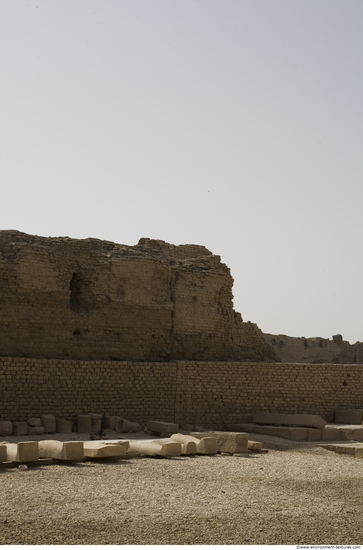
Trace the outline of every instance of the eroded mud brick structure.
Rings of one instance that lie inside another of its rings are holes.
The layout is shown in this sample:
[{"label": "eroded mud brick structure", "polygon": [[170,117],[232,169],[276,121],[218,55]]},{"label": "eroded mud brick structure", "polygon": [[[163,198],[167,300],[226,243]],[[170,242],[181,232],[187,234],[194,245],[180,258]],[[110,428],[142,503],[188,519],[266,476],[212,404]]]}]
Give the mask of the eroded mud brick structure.
[{"label": "eroded mud brick structure", "polygon": [[17,231],[0,231],[0,356],[95,360],[159,361],[182,360],[217,361],[273,361],[275,357],[273,350],[265,341],[257,325],[243,322],[240,314],[233,311],[232,296],[233,279],[227,266],[203,246],[191,245],[175,246],[158,240],[142,239],[134,247],[93,239],[48,238],[28,235]]}]

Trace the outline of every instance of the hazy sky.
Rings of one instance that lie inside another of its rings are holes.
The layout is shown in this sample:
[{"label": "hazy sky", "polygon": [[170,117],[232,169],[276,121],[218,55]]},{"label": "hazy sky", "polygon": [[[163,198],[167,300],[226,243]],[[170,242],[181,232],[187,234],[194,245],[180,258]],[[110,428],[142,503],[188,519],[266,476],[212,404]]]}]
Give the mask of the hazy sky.
[{"label": "hazy sky", "polygon": [[178,244],[191,243],[205,245],[228,265],[234,278],[234,305],[245,321],[253,321],[265,332],[310,337],[330,337],[339,332],[350,342],[363,341],[363,113],[363,1],[353,0],[0,0],[0,227],[45,236],[95,237],[134,246],[142,236]]}]

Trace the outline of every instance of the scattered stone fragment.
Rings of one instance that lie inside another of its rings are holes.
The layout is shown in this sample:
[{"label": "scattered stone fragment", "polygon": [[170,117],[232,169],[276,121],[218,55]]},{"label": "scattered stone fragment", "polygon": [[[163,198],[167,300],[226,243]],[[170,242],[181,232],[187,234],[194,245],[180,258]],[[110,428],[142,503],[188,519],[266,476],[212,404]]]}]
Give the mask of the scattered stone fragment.
[{"label": "scattered stone fragment", "polygon": [[28,435],[28,426],[27,422],[13,422],[13,435],[20,436]]},{"label": "scattered stone fragment", "polygon": [[335,423],[339,424],[362,425],[363,419],[363,409],[343,409],[339,408],[335,410]]},{"label": "scattered stone fragment", "polygon": [[78,415],[77,419],[78,433],[86,433],[90,434],[91,430],[92,420],[90,415]]},{"label": "scattered stone fragment", "polygon": [[102,428],[102,421],[103,413],[87,413],[89,414],[87,415],[91,417],[91,433],[94,434],[100,432]]},{"label": "scattered stone fragment", "polygon": [[319,446],[328,450],[336,452],[342,454],[347,454],[355,457],[356,458],[363,458],[363,445],[359,443],[355,444],[357,445],[351,444],[320,444]]},{"label": "scattered stone fragment", "polygon": [[200,439],[191,435],[186,435],[178,433],[179,434],[172,434],[170,439],[177,441],[181,443],[194,442],[196,445],[196,450],[197,454],[208,454],[206,455],[215,454],[218,452],[217,447],[217,442],[216,438],[212,437],[203,437]]},{"label": "scattered stone fragment", "polygon": [[68,433],[72,433],[72,426],[73,424],[71,420],[60,419],[56,419],[56,429],[57,433],[64,433],[62,434]]},{"label": "scattered stone fragment", "polygon": [[166,422],[158,421],[148,421],[147,424],[147,429],[154,433],[161,434],[167,434],[169,435],[178,433],[179,429],[179,425],[175,423]]},{"label": "scattered stone fragment", "polygon": [[42,435],[46,432],[45,431],[43,426],[35,427],[29,426],[28,429],[28,435]]},{"label": "scattered stone fragment", "polygon": [[249,453],[247,452],[243,452],[245,453],[233,453],[233,455],[231,456],[236,457],[244,457],[249,456]]},{"label": "scattered stone fragment", "polygon": [[13,429],[13,425],[11,421],[0,421],[0,434],[1,436],[5,436],[12,435]]},{"label": "scattered stone fragment", "polygon": [[50,414],[45,414],[47,415],[41,415],[41,421],[42,425],[44,428],[44,433],[56,433],[56,420],[54,415]]},{"label": "scattered stone fragment", "polygon": [[288,426],[295,426],[311,428],[317,428],[321,429],[325,427],[326,421],[321,417],[317,415],[309,414],[285,414],[275,413],[259,412],[253,415],[253,422],[257,424],[269,425]]},{"label": "scattered stone fragment", "polygon": [[175,434],[171,435],[170,440],[175,441],[180,443],[182,447],[182,454],[185,455],[193,455],[197,453],[197,445],[199,445],[200,441],[195,441],[195,438],[193,438],[187,435],[178,433],[180,434]]},{"label": "scattered stone fragment", "polygon": [[307,440],[310,441],[321,441],[322,439],[322,429],[312,428],[307,428]]},{"label": "scattered stone fragment", "polygon": [[168,443],[144,442],[140,441],[130,441],[130,445],[128,453],[137,453],[141,455],[150,456],[162,456],[166,457],[181,456],[181,445],[176,442]]},{"label": "scattered stone fragment", "polygon": [[201,439],[205,437],[214,437],[217,441],[217,452],[225,452],[233,454],[233,453],[248,452],[248,433],[238,432],[232,432],[212,431],[209,432],[191,432],[191,436]]},{"label": "scattered stone fragment", "polygon": [[322,438],[320,438],[324,441],[338,441],[342,439],[342,435],[338,427],[336,427],[327,426],[323,428],[322,433]]},{"label": "scattered stone fragment", "polygon": [[18,470],[21,471],[26,471],[28,470],[28,466],[24,464],[20,464],[22,465],[19,465]]},{"label": "scattered stone fragment", "polygon": [[83,442],[84,456],[86,457],[93,458],[116,457],[122,457],[126,455],[127,450],[125,446],[116,444],[106,444],[98,442]]},{"label": "scattered stone fragment", "polygon": [[104,441],[103,440],[102,444],[107,445],[114,445],[114,444],[123,446],[127,452],[130,446],[130,442],[127,440],[119,440],[115,442],[107,441],[108,440]]},{"label": "scattered stone fragment", "polygon": [[39,457],[50,458],[68,461],[75,461],[84,459],[83,442],[78,441],[74,441],[62,442],[55,440],[45,440],[39,442]]},{"label": "scattered stone fragment", "polygon": [[27,442],[11,443],[6,443],[8,460],[16,462],[29,462],[38,461],[39,457],[39,447],[37,441],[25,441]]},{"label": "scattered stone fragment", "polygon": [[27,422],[28,426],[35,427],[41,427],[42,425],[41,420],[42,419],[33,417],[27,420]]},{"label": "scattered stone fragment", "polygon": [[136,433],[142,431],[141,425],[138,423],[129,421],[125,419],[122,419],[116,423],[115,430],[116,431],[120,433]]},{"label": "scattered stone fragment", "polygon": [[110,429],[116,431],[116,426],[119,421],[122,421],[122,418],[119,416],[103,416],[102,423],[103,421],[103,427],[106,429]]},{"label": "scattered stone fragment", "polygon": [[264,445],[260,442],[252,441],[253,440],[248,440],[248,450],[255,451],[261,451],[263,446]]},{"label": "scattered stone fragment", "polygon": [[0,462],[4,462],[8,460],[7,455],[7,448],[5,443],[0,443]]}]

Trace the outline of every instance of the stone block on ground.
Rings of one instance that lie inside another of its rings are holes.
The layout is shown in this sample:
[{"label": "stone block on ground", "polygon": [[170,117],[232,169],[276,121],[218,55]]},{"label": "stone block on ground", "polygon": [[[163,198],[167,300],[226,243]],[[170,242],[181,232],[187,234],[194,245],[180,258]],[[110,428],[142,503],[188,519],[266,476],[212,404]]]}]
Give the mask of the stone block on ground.
[{"label": "stone block on ground", "polygon": [[191,436],[201,439],[207,437],[211,437],[217,439],[217,452],[238,453],[248,452],[248,433],[234,432],[211,431],[209,432],[191,432]]},{"label": "stone block on ground", "polygon": [[99,442],[88,442],[83,442],[84,456],[86,457],[93,458],[116,457],[121,457],[125,456],[127,451],[126,446],[113,443],[114,444],[106,444]]},{"label": "stone block on ground", "polygon": [[45,433],[44,428],[43,426],[35,426],[37,427],[28,426],[28,435],[42,435]]},{"label": "stone block on ground", "polygon": [[28,462],[37,461],[39,458],[39,449],[37,441],[25,441],[27,442],[11,443],[6,443],[8,460],[16,462]]},{"label": "stone block on ground", "polygon": [[164,440],[155,440],[152,442],[159,444],[163,446],[163,453],[165,453],[161,456],[169,456],[171,457],[176,456],[180,456],[182,453],[182,444],[179,442],[168,439],[167,440],[163,439]]},{"label": "stone block on ground", "polygon": [[296,426],[301,427],[322,429],[326,426],[326,422],[321,416],[312,414],[285,414],[282,425],[287,426]]},{"label": "stone block on ground", "polygon": [[13,435],[17,436],[21,436],[28,435],[28,426],[27,422],[13,422]]},{"label": "stone block on ground", "polygon": [[0,443],[0,462],[3,462],[8,460],[7,455],[7,448],[5,443]]},{"label": "stone block on ground", "polygon": [[39,442],[39,456],[43,458],[51,458],[59,460],[72,461],[82,460],[84,457],[83,442],[77,441],[73,441],[63,442],[55,440],[44,440]]},{"label": "stone block on ground", "polygon": [[94,413],[90,412],[86,414],[91,417],[91,434],[95,434],[101,431],[102,427],[102,423],[103,413]]},{"label": "stone block on ground", "polygon": [[263,425],[253,424],[239,424],[233,426],[237,427],[241,430],[251,433],[263,434],[281,438],[288,439],[295,441],[308,441],[308,434],[307,432],[308,428],[291,427],[279,426]]},{"label": "stone block on ground", "polygon": [[263,445],[261,442],[251,441],[253,440],[248,440],[248,450],[253,451],[261,451],[263,447]]},{"label": "stone block on ground", "polygon": [[54,415],[50,414],[40,415],[42,425],[44,428],[44,433],[56,433],[56,420]]},{"label": "stone block on ground", "polygon": [[[181,444],[179,444],[179,447],[171,446],[165,443],[148,442],[136,441],[130,441],[130,446],[127,453],[137,453],[141,455],[148,456],[161,456],[165,457],[180,456],[181,452]],[[174,453],[175,449],[177,449],[177,454]],[[173,443],[177,444],[176,442]]]},{"label": "stone block on ground", "polygon": [[179,425],[175,423],[166,422],[158,421],[148,421],[147,424],[147,429],[151,431],[152,433],[163,434],[161,433],[170,435],[178,433],[179,429]]},{"label": "stone block on ground", "polygon": [[283,418],[285,415],[278,413],[260,412],[258,412],[253,415],[253,423],[265,425],[278,425],[276,426],[282,425]]},{"label": "stone block on ground", "polygon": [[116,423],[115,427],[115,431],[116,431],[120,433],[135,433],[140,432],[142,431],[142,427],[139,423],[130,421],[126,419],[121,419]]},{"label": "stone block on ground", "polygon": [[323,444],[319,445],[319,446],[328,450],[342,454],[347,454],[355,457],[356,458],[363,458],[363,445],[358,443],[357,445],[351,444]]},{"label": "stone block on ground", "polygon": [[343,409],[339,408],[335,410],[335,423],[339,424],[362,425],[363,419],[363,409]]},{"label": "stone block on ground", "polygon": [[108,429],[110,429],[116,431],[116,426],[119,421],[124,420],[119,416],[111,416],[105,415],[107,416],[103,416],[102,420],[103,428]]},{"label": "stone block on ground", "polygon": [[191,435],[186,435],[178,433],[179,434],[172,434],[170,437],[171,440],[177,441],[183,444],[187,442],[194,442],[196,446],[196,453],[201,454],[210,455],[218,453],[217,439],[213,437],[204,437],[204,436],[200,439]]},{"label": "stone block on ground", "polygon": [[123,446],[127,452],[128,448],[129,450],[130,444],[129,440],[108,441],[107,440],[103,441],[102,440],[102,444],[107,445],[114,445],[114,444]]},{"label": "stone block on ground", "polygon": [[91,418],[91,433],[94,434],[100,432],[102,428],[102,420],[97,418]]},{"label": "stone block on ground", "polygon": [[56,419],[56,432],[59,433],[72,433],[72,426],[73,424],[71,420],[60,419]]},{"label": "stone block on ground", "polygon": [[32,427],[41,427],[42,425],[41,419],[37,417],[32,417],[27,420],[27,424]]},{"label": "stone block on ground", "polygon": [[0,421],[0,436],[8,436],[12,435],[13,429],[13,423],[10,421]]},{"label": "stone block on ground", "polygon": [[182,446],[182,454],[185,455],[193,455],[197,453],[197,444],[199,445],[200,441],[198,440],[196,441],[197,438],[190,437],[189,435],[178,433],[180,434],[173,434],[170,436],[170,440],[179,442]]},{"label": "stone block on ground", "polygon": [[322,439],[322,429],[312,428],[307,428],[308,441],[321,441]]},{"label": "stone block on ground", "polygon": [[90,434],[91,432],[92,419],[90,415],[78,415],[77,420],[77,429],[78,433],[86,433]]},{"label": "stone block on ground", "polygon": [[321,429],[325,427],[326,421],[321,417],[317,415],[309,414],[288,414],[274,413],[258,412],[253,417],[253,423],[265,425],[288,426],[294,426],[312,428],[316,428]]},{"label": "stone block on ground", "polygon": [[322,441],[337,441],[342,440],[342,435],[338,427],[327,426],[321,431],[322,433]]},{"label": "stone block on ground", "polygon": [[351,441],[363,441],[363,427],[356,427],[355,425],[351,426],[347,426],[339,425],[339,429],[341,434],[342,434],[342,440]]}]

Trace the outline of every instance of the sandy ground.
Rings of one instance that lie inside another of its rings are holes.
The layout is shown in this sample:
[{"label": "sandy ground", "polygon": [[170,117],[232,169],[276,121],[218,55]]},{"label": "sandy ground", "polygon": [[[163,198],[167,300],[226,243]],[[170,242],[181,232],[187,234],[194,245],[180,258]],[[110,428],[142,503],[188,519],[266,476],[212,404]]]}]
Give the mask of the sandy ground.
[{"label": "sandy ground", "polygon": [[[363,544],[363,460],[330,452],[318,447],[318,443],[297,443],[269,436],[251,434],[249,438],[263,443],[270,451],[266,454],[254,454],[241,458],[217,455],[211,457],[199,456],[168,459],[146,458],[133,458],[31,467],[22,473],[16,468],[0,469],[0,544],[231,544],[246,545]],[[26,438],[7,437],[7,441],[37,439],[30,435]]]}]

